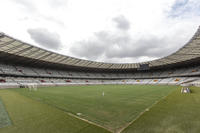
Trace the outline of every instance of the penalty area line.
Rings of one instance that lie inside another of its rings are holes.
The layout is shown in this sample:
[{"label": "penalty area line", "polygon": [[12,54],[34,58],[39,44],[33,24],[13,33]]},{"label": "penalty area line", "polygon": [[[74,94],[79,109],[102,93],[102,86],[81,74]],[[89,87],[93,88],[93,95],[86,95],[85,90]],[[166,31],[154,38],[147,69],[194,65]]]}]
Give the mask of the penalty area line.
[{"label": "penalty area line", "polygon": [[83,121],[96,126],[104,129],[112,133],[114,132],[112,130],[102,126],[94,122],[88,120],[80,117],[68,112],[64,111],[65,112],[70,116],[71,116]]}]

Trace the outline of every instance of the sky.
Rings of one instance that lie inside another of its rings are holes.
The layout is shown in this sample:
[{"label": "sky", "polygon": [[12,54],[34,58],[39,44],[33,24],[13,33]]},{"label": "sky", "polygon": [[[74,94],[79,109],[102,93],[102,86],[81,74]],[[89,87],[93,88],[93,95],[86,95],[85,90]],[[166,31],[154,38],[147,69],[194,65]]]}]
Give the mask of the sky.
[{"label": "sky", "polygon": [[118,63],[133,63],[153,60],[164,57],[173,53],[185,45],[194,34],[200,25],[200,0],[1,0],[0,9],[0,31],[15,38],[36,46],[61,54],[83,59],[101,62]]}]

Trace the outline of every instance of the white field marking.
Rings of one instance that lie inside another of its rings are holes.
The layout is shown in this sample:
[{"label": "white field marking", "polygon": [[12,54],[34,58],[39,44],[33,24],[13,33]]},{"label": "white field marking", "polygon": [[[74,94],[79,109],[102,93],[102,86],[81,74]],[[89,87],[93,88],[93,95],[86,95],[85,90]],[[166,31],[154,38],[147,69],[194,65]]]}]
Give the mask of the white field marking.
[{"label": "white field marking", "polygon": [[82,115],[82,113],[77,113],[78,116]]},{"label": "white field marking", "polygon": [[[111,129],[104,127],[98,124],[88,120],[80,117],[68,112],[66,112],[67,114],[80,120],[84,121],[88,123],[96,126],[104,129],[112,133],[114,133]],[[64,112],[65,112],[65,111],[64,110]]]},{"label": "white field marking", "polygon": [[151,108],[157,104],[162,100],[164,99],[171,94],[173,94],[171,93],[175,91],[176,90],[173,91],[166,96],[161,97],[161,99],[156,101],[154,102],[156,103],[154,103],[148,107],[142,112],[134,119],[130,122],[128,123],[123,127],[117,131],[115,132],[117,133],[121,133],[123,131],[138,119],[146,112],[148,112]]}]

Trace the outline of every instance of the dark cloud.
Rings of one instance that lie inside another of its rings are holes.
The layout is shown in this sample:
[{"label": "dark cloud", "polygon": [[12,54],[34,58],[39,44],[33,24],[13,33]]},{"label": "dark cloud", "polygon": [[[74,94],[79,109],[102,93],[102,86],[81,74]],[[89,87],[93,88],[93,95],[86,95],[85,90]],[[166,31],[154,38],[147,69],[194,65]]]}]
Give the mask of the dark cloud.
[{"label": "dark cloud", "polygon": [[116,22],[117,26],[118,29],[125,30],[129,30],[130,28],[130,24],[128,20],[122,15],[114,18],[113,17],[113,21]]},{"label": "dark cloud", "polygon": [[[116,50],[114,49],[115,45],[106,50],[106,57],[109,58],[139,58],[145,56],[149,58],[158,58],[166,56],[170,54],[171,52],[176,50],[177,49],[173,46],[170,46],[168,40],[164,38],[160,38],[155,36],[149,35],[148,36],[148,37],[143,36],[143,37],[137,40],[132,40],[132,38],[128,38],[129,40],[124,42],[128,42],[126,44],[122,43],[117,44],[121,46]],[[125,39],[127,38],[122,38],[122,40]]]},{"label": "dark cloud", "polygon": [[46,29],[42,28],[38,28],[36,29],[28,29],[27,31],[32,39],[37,43],[42,46],[50,49],[56,50],[60,48],[61,46],[60,36],[56,33],[50,32]]},{"label": "dark cloud", "polygon": [[105,44],[103,43],[108,42],[109,42],[108,38],[107,38],[108,36],[106,32],[100,32],[95,34],[94,38],[93,38],[86,40],[81,41],[74,44],[74,46],[70,48],[70,51],[74,54],[80,57],[83,57],[95,60],[96,59],[104,53],[105,49]]}]

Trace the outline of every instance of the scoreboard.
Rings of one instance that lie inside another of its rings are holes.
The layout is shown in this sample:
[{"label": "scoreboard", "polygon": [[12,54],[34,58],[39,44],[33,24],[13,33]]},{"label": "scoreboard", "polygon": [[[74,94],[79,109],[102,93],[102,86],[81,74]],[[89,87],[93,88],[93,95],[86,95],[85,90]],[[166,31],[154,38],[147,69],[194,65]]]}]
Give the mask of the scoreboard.
[{"label": "scoreboard", "polygon": [[149,70],[150,69],[149,64],[140,64],[138,70]]}]

